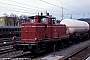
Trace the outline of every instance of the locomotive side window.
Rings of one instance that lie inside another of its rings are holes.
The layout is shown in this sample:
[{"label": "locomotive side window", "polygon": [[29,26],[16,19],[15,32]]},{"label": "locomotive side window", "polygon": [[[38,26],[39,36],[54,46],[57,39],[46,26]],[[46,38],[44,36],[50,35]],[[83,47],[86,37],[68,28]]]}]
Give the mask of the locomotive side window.
[{"label": "locomotive side window", "polygon": [[45,23],[46,22],[46,18],[41,19],[42,22]]},{"label": "locomotive side window", "polygon": [[20,29],[17,30],[20,31]]},{"label": "locomotive side window", "polygon": [[13,30],[16,31],[17,31],[17,29]]},{"label": "locomotive side window", "polygon": [[21,29],[18,30],[21,31]]},{"label": "locomotive side window", "polygon": [[11,31],[11,29],[8,30]]},{"label": "locomotive side window", "polygon": [[4,29],[1,29],[1,33],[3,30]]},{"label": "locomotive side window", "polygon": [[11,30],[14,31],[14,28]]},{"label": "locomotive side window", "polygon": [[56,20],[54,18],[53,20],[52,18],[53,24],[56,24]]},{"label": "locomotive side window", "polygon": [[5,31],[5,29],[2,30]]},{"label": "locomotive side window", "polygon": [[19,31],[20,31],[19,27],[18,30]]},{"label": "locomotive side window", "polygon": [[34,23],[35,21],[35,19],[31,19],[31,23]]},{"label": "locomotive side window", "polygon": [[16,30],[19,31],[19,29]]},{"label": "locomotive side window", "polygon": [[14,29],[11,30],[14,31]]},{"label": "locomotive side window", "polygon": [[5,30],[8,31],[8,29]]}]

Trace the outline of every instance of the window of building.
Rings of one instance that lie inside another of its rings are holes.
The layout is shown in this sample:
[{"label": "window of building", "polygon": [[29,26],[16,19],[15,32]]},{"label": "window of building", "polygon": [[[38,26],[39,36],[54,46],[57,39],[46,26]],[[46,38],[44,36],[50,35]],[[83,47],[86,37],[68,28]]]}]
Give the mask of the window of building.
[{"label": "window of building", "polygon": [[2,18],[0,18],[0,21],[2,21]]}]

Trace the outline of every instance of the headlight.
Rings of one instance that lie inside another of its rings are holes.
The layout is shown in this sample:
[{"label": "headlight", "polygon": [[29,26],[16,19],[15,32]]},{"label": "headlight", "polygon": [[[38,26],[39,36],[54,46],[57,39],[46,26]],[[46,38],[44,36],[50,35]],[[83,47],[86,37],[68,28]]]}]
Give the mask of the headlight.
[{"label": "headlight", "polygon": [[38,40],[38,38],[35,38],[35,40]]}]

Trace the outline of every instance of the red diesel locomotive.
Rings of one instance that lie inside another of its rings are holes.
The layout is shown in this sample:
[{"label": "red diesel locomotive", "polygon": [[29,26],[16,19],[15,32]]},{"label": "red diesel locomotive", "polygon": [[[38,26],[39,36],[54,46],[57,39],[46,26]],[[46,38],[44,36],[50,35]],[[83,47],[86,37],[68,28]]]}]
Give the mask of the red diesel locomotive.
[{"label": "red diesel locomotive", "polygon": [[65,24],[58,24],[55,22],[56,18],[49,15],[47,16],[37,15],[35,16],[30,16],[29,19],[30,17],[30,22],[29,23],[25,23],[21,24],[21,41],[18,41],[14,42],[13,47],[17,49],[22,49],[26,51],[27,50],[31,51],[32,52],[36,52],[46,50],[48,47],[48,49],[52,48],[53,45],[62,44],[60,42],[64,41],[68,41],[68,40],[70,37],[70,33],[66,33],[68,32],[68,26],[67,28]]}]

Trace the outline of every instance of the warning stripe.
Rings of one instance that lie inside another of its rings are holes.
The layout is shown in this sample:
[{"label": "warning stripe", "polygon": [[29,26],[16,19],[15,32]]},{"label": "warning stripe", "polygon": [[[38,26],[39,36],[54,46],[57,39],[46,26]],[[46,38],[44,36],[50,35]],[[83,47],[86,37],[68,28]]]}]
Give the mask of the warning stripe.
[{"label": "warning stripe", "polygon": [[46,27],[44,26],[20,26],[23,27]]},{"label": "warning stripe", "polygon": [[[66,27],[72,28],[89,28],[89,26],[68,26]],[[20,26],[23,27],[46,27],[44,26]],[[66,26],[46,26],[49,27],[64,27]]]},{"label": "warning stripe", "polygon": [[[46,27],[44,26],[20,26],[23,27]],[[66,27],[64,26],[46,26],[49,27],[59,27],[57,28],[62,27]]]},{"label": "warning stripe", "polygon": [[89,26],[68,26],[66,27],[73,28],[89,28]]}]

